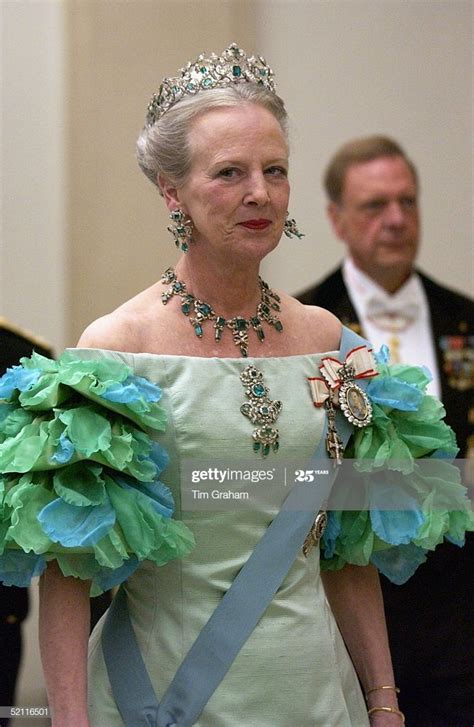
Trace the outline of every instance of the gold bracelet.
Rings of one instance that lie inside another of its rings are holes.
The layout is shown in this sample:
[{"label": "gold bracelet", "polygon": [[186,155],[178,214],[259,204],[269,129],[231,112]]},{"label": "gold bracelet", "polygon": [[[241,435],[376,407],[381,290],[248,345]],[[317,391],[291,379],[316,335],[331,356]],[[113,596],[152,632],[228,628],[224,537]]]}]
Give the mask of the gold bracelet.
[{"label": "gold bracelet", "polygon": [[375,691],[382,690],[391,690],[398,694],[399,692],[400,694],[400,689],[394,685],[379,685],[381,686],[376,686],[371,688],[366,691],[365,696],[367,700],[369,694]]},{"label": "gold bracelet", "polygon": [[393,713],[398,715],[401,719],[403,724],[405,724],[405,717],[402,711],[392,707],[384,706],[376,706],[368,709],[368,715],[369,717],[376,712],[381,711],[379,712]]}]

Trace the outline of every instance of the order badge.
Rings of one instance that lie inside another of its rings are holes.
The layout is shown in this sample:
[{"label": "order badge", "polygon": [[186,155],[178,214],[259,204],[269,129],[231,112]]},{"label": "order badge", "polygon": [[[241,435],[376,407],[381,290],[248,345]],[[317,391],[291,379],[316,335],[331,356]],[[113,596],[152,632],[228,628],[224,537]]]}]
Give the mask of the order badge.
[{"label": "order badge", "polygon": [[372,421],[372,406],[365,392],[356,384],[352,381],[347,381],[340,386],[338,394],[340,408],[350,423],[358,427],[365,427]]}]

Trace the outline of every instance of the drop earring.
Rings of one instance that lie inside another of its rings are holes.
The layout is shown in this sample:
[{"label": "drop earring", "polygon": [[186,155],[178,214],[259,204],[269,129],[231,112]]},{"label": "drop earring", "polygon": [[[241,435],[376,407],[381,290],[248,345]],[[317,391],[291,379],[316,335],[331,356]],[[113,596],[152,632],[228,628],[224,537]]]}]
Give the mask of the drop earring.
[{"label": "drop earring", "polygon": [[171,212],[169,216],[173,223],[167,227],[167,229],[173,237],[176,247],[185,253],[188,252],[189,245],[192,241],[192,222],[179,207]]},{"label": "drop earring", "polygon": [[304,233],[299,232],[294,218],[289,218],[289,214],[287,211],[286,216],[286,220],[284,224],[284,232],[287,237],[291,238],[295,236],[300,240],[304,235]]}]

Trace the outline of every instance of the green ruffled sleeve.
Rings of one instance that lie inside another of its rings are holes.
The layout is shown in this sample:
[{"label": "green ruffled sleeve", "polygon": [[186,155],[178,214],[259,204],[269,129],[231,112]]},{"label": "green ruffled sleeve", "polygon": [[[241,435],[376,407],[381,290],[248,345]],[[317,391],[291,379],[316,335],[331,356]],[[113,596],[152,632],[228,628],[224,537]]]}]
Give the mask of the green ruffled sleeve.
[{"label": "green ruffled sleeve", "polygon": [[128,366],[107,356],[83,361],[70,350],[54,361],[35,354],[9,370],[0,380],[0,580],[9,585],[27,586],[33,576],[41,574],[49,560],[56,559],[64,575],[93,580],[91,594],[95,595],[123,581],[147,558],[162,566],[171,559],[184,557],[195,546],[192,534],[182,522],[173,519],[174,505],[171,493],[158,477],[169,461],[166,451],[149,437],[148,429],[164,430],[167,421],[160,402],[161,390],[148,380],[134,375]]},{"label": "green ruffled sleeve", "polygon": [[399,364],[389,365],[387,348],[383,347],[377,358],[378,376],[371,380],[366,391],[374,410],[371,425],[355,430],[345,450],[345,458],[353,460],[354,481],[366,500],[364,510],[339,510],[328,512],[328,525],[321,541],[321,570],[338,570],[346,564],[365,565],[372,563],[392,581],[399,584],[408,580],[419,565],[426,560],[426,553],[446,539],[458,545],[463,546],[466,531],[474,530],[474,519],[466,490],[461,481],[460,470],[452,461],[458,452],[453,431],[443,420],[446,410],[437,398],[426,394],[426,387],[431,378],[427,369]]}]

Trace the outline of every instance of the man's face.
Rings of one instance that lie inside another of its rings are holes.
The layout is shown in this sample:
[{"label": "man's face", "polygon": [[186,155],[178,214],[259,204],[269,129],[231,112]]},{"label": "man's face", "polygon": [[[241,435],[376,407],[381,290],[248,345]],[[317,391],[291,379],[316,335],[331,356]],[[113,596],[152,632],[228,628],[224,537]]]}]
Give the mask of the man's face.
[{"label": "man's face", "polygon": [[346,243],[356,265],[368,275],[376,280],[391,273],[408,276],[416,256],[419,241],[420,227],[416,184],[412,173],[402,157],[381,157],[370,161],[350,166],[346,173],[341,203],[329,203],[328,211],[334,230],[338,237]]}]

